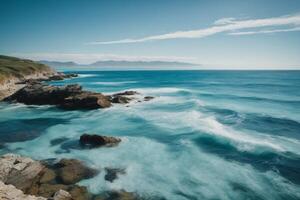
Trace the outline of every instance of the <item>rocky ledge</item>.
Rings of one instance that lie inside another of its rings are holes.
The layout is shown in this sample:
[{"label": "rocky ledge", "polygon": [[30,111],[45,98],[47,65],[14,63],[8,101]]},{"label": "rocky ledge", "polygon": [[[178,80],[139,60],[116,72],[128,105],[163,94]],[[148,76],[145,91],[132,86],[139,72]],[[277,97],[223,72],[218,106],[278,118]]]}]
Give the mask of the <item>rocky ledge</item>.
[{"label": "rocky ledge", "polygon": [[[90,194],[85,186],[80,186],[76,184],[81,180],[91,178],[98,174],[99,170],[87,166],[81,161],[74,159],[62,159],[56,162],[44,161],[36,161],[26,157],[22,157],[19,155],[11,154],[7,154],[0,157],[0,199],[13,200],[44,200],[48,199],[57,200],[109,200],[107,199],[131,200],[138,199],[135,194],[124,191],[110,191],[97,195]],[[106,168],[106,174],[105,179],[111,182],[120,174],[126,173],[125,171]]]},{"label": "rocky ledge", "polygon": [[104,95],[101,93],[93,92],[82,90],[81,86],[77,84],[68,85],[64,86],[57,86],[49,85],[45,83],[39,82],[41,80],[27,80],[26,86],[16,92],[12,95],[4,99],[4,101],[13,102],[23,103],[29,105],[55,105],[61,108],[66,109],[72,110],[77,109],[89,109],[106,108],[110,107],[114,103],[128,103],[134,99],[127,96],[138,94],[137,92],[133,91],[128,91],[111,95]]}]

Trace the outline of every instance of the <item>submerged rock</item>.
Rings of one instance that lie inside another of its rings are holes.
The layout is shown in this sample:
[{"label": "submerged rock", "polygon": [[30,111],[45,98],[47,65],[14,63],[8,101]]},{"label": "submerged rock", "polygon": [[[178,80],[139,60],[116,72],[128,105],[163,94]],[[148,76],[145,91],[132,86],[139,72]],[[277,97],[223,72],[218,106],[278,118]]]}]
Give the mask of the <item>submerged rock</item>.
[{"label": "submerged rock", "polygon": [[107,168],[109,167],[105,168],[106,174],[104,178],[106,178],[104,179],[110,182],[112,182],[116,179],[117,179],[120,174],[124,175],[126,173],[125,169],[113,168]]},{"label": "submerged rock", "polygon": [[74,159],[62,159],[56,164],[56,168],[58,168],[58,176],[59,180],[61,180],[63,184],[74,184],[83,179],[87,179],[92,177],[99,173],[98,172],[98,171],[94,169],[88,167],[84,165],[81,161]]},{"label": "submerged rock", "polygon": [[150,101],[151,100],[155,98],[151,96],[145,96],[144,99],[144,101]]},{"label": "submerged rock", "polygon": [[113,96],[128,96],[140,94],[136,91],[124,91],[124,92],[113,94]]},{"label": "submerged rock", "polygon": [[105,192],[102,194],[95,196],[93,200],[137,200],[139,199],[137,195],[135,193],[131,192],[127,192],[123,190],[117,191],[116,189],[115,191],[111,191]]},{"label": "submerged rock", "polygon": [[116,97],[112,97],[112,103],[119,103],[124,104],[129,103],[132,99],[127,97],[121,96],[114,96]]},{"label": "submerged rock", "polygon": [[80,136],[80,144],[84,146],[94,147],[98,147],[106,145],[107,146],[112,146],[117,145],[120,141],[121,143],[121,139],[113,137],[108,136],[94,135],[86,134],[84,134]]}]

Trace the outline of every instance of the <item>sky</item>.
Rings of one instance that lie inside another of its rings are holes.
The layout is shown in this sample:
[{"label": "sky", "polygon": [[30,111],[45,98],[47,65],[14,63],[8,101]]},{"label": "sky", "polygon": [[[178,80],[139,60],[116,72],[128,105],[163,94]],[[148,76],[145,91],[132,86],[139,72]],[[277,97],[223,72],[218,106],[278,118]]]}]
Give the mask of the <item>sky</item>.
[{"label": "sky", "polygon": [[99,60],[156,60],[190,62],[200,64],[199,68],[212,69],[300,69],[300,0],[169,0],[91,0],[87,1],[81,0],[0,0],[0,54],[9,55],[39,60],[74,61],[80,63],[89,63]]}]

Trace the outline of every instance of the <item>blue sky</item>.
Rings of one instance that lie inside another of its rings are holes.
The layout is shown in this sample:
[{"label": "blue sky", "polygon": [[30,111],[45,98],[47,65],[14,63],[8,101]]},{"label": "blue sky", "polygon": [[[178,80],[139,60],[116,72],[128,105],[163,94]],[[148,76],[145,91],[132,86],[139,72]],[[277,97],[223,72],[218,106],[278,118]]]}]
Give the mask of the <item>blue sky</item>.
[{"label": "blue sky", "polygon": [[133,0],[80,1],[72,0],[0,0],[0,53],[35,59],[41,59],[65,61],[70,60],[82,63],[92,62],[96,60],[170,60],[194,62],[202,64],[207,68],[239,68],[243,69],[254,68],[266,69],[277,68],[293,68],[300,69],[300,0],[206,0],[141,0],[137,1]]}]

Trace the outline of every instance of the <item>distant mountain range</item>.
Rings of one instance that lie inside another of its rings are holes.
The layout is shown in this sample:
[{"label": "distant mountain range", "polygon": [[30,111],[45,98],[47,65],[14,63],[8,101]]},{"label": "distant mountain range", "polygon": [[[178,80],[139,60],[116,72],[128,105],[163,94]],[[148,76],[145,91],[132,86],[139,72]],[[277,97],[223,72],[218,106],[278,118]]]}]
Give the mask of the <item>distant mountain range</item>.
[{"label": "distant mountain range", "polygon": [[76,66],[85,67],[83,66],[90,67],[173,67],[192,66],[199,66],[196,64],[188,63],[184,62],[154,61],[115,61],[111,60],[105,61],[99,61],[89,64],[80,64],[73,62],[68,62],[50,61],[42,60],[38,62],[54,67],[71,67]]}]

